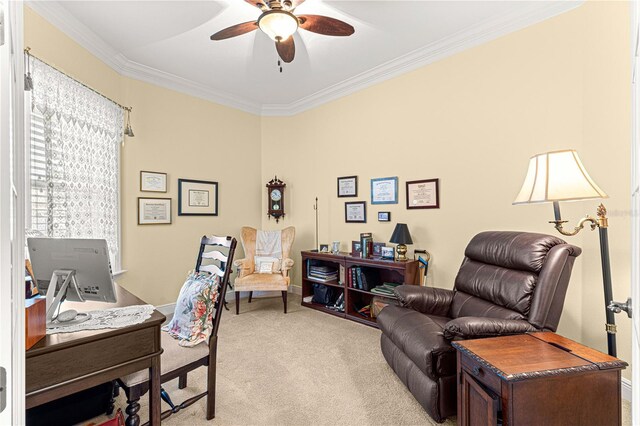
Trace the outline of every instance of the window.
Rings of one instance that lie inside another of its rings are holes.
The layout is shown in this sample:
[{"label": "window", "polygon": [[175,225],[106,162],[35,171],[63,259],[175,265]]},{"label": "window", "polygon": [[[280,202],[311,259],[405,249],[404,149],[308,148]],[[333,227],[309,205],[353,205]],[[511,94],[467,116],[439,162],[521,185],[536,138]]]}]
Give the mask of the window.
[{"label": "window", "polygon": [[123,137],[124,115],[122,108],[118,105],[37,59],[32,58],[32,74],[34,86],[30,98],[30,145],[28,151],[29,163],[27,225],[34,233],[56,238],[102,238],[107,240],[114,272],[120,270],[120,249],[119,178],[120,144]]}]

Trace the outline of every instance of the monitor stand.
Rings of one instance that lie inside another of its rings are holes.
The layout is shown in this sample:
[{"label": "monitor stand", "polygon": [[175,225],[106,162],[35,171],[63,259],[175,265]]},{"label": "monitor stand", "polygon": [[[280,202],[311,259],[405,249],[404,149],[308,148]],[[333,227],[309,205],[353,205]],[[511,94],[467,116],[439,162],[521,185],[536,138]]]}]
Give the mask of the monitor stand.
[{"label": "monitor stand", "polygon": [[[66,294],[70,286],[75,290],[78,297],[81,302],[85,302],[75,277],[76,271],[74,270],[62,270],[55,270],[52,275],[46,295],[46,304],[47,310],[46,319],[47,323],[51,323],[54,319],[54,316],[63,298]],[[58,278],[65,277],[64,282],[54,298],[55,289],[57,285]]]}]

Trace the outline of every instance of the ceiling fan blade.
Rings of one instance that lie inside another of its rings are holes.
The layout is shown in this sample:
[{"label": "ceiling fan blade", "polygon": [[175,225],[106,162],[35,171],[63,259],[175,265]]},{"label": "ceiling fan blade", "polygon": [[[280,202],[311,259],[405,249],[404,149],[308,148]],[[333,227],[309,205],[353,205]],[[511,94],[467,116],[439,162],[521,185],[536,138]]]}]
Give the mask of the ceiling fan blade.
[{"label": "ceiling fan blade", "polygon": [[268,7],[266,3],[264,1],[260,0],[246,0],[244,1],[262,10],[264,10],[268,9]]},{"label": "ceiling fan blade", "polygon": [[257,21],[252,21],[235,25],[224,29],[212,35],[209,39],[217,41],[226,39],[241,35],[258,29]]},{"label": "ceiling fan blade", "polygon": [[298,17],[300,24],[300,28],[316,33],[331,36],[350,36],[356,31],[352,26],[338,19],[317,15],[300,15]]},{"label": "ceiling fan blade", "polygon": [[284,41],[276,42],[276,48],[278,53],[280,57],[284,62],[288,63],[292,62],[295,56],[295,46],[293,36],[291,36]]}]

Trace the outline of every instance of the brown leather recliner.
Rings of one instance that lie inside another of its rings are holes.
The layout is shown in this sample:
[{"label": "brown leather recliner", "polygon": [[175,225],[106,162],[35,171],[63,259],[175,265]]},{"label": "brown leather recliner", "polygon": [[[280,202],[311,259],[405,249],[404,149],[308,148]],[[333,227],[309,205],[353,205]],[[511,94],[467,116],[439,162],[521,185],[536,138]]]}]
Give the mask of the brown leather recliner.
[{"label": "brown leather recliner", "polygon": [[394,291],[402,306],[389,305],[380,312],[377,321],[382,332],[381,346],[384,357],[399,377],[432,418],[439,422],[456,413],[456,353],[450,344],[451,340],[497,336],[543,330],[555,331],[560,318],[573,264],[581,249],[552,236],[532,233],[491,231],[478,234],[468,244],[453,290],[406,285],[399,286]]}]

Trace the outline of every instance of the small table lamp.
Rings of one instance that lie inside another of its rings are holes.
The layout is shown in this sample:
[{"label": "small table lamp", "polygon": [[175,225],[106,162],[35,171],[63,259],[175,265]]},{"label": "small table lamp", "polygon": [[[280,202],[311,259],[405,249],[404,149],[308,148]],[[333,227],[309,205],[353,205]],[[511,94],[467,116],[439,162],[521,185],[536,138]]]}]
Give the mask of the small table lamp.
[{"label": "small table lamp", "polygon": [[608,223],[605,206],[601,203],[597,209],[597,218],[587,216],[579,221],[578,225],[571,231],[566,231],[562,225],[567,222],[561,219],[559,202],[603,198],[609,198],[597,185],[588,174],[575,150],[564,150],[544,153],[531,157],[524,183],[513,204],[522,204],[552,202],[554,210],[555,220],[550,221],[562,235],[571,236],[575,235],[584,228],[585,223],[589,222],[592,230],[599,229],[606,316],[606,329],[608,340],[608,351],[610,355],[616,356],[616,342],[615,338],[616,328],[614,314],[624,310],[631,316],[630,301],[626,304],[613,302],[607,227]]},{"label": "small table lamp", "polygon": [[397,261],[406,261],[407,259],[406,255],[407,251],[406,244],[413,244],[413,242],[410,233],[406,224],[402,223],[398,223],[395,228],[393,233],[389,241],[392,243],[398,244],[396,248],[397,256]]}]

